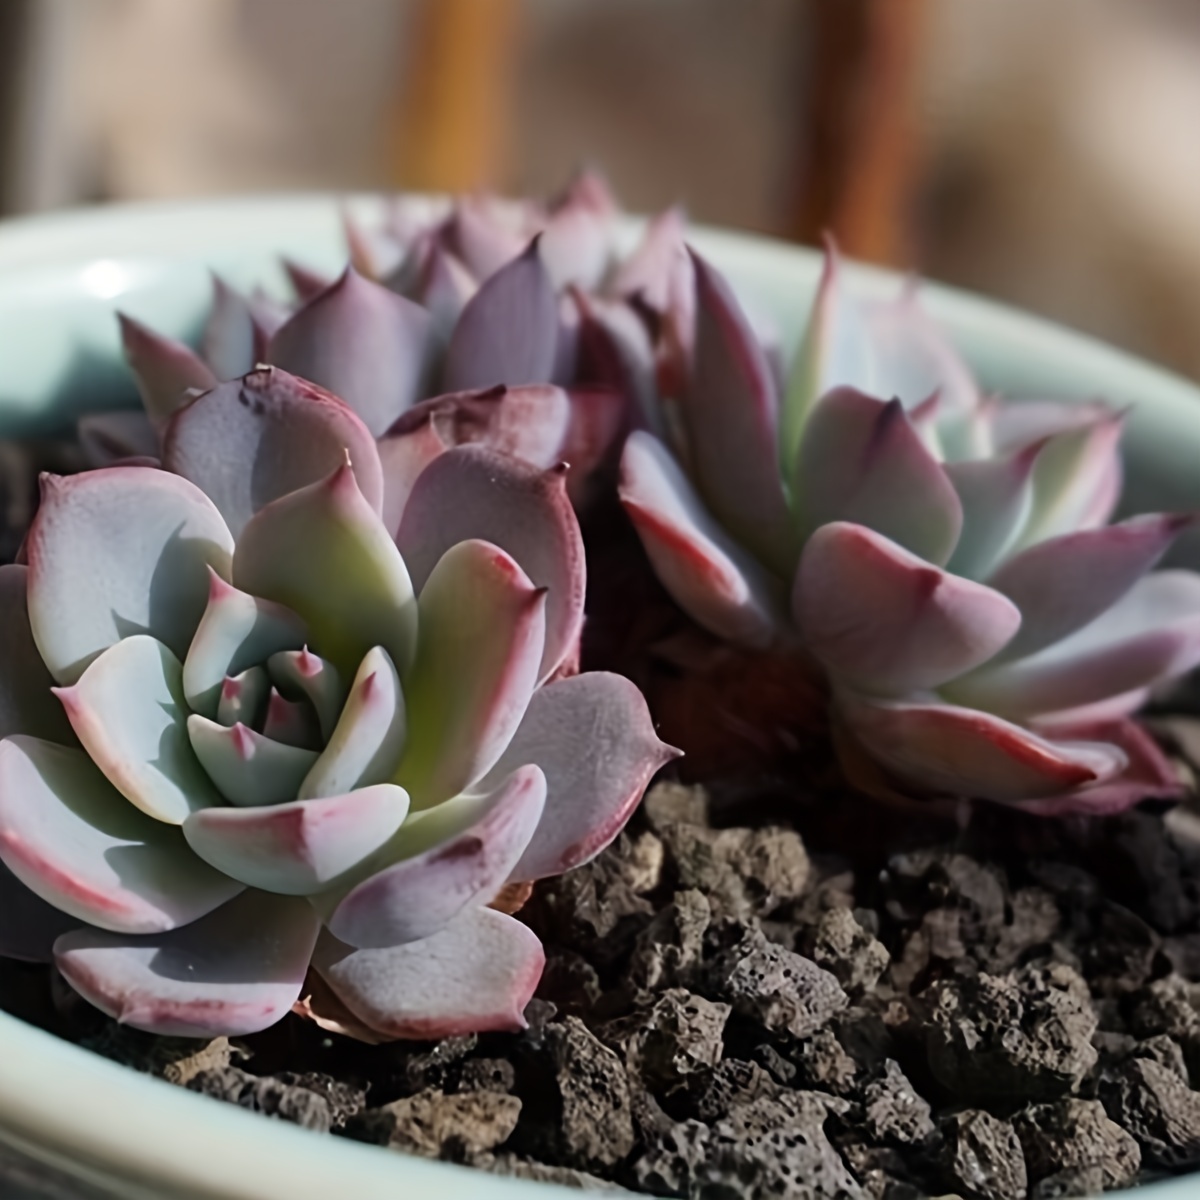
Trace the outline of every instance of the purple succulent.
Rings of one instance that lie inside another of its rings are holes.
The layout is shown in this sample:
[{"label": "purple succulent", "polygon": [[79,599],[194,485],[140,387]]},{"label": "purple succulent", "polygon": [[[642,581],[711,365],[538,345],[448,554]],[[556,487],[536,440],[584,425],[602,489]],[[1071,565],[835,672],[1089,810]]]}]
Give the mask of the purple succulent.
[{"label": "purple succulent", "polygon": [[531,930],[492,906],[513,885],[560,873],[592,857],[618,834],[652,774],[674,753],[656,738],[641,693],[618,675],[572,673],[583,615],[583,549],[561,469],[542,470],[481,446],[449,448],[417,478],[391,529],[384,521],[384,473],[370,429],[341,401],[273,367],[206,391],[163,423],[166,470],[131,464],[46,479],[23,565],[0,566],[5,652],[0,661],[0,953],[54,961],[72,987],[101,1010],[140,1029],[179,1035],[245,1034],[273,1024],[299,1000],[310,966],[358,1025],[385,1039],[516,1028],[541,973],[544,952]]},{"label": "purple succulent", "polygon": [[831,687],[842,754],[857,781],[877,792],[988,799],[1044,811],[1107,811],[1180,789],[1160,753],[1128,718],[1155,683],[1200,663],[1200,576],[1179,569],[1148,573],[1191,517],[1148,515],[1107,525],[1120,490],[1120,415],[1099,404],[1015,403],[981,396],[966,367],[908,290],[891,303],[868,303],[848,296],[832,250],[797,357],[783,388],[724,278],[695,255],[696,320],[687,378],[657,435],[635,431],[623,452],[620,494],[662,583],[686,612],[720,639],[754,650],[802,647],[819,663]]},{"label": "purple succulent", "polygon": [[300,303],[290,312],[259,293],[245,297],[218,279],[199,351],[123,317],[121,334],[146,412],[101,413],[83,418],[80,433],[93,465],[162,454],[161,435],[169,418],[194,395],[269,363],[312,382],[345,400],[380,443],[391,512],[412,484],[410,468],[449,446],[472,442],[516,453],[541,466],[569,460],[573,499],[581,499],[593,469],[610,459],[622,435],[654,409],[655,364],[649,325],[660,326],[656,304],[671,312],[689,290],[664,260],[688,270],[677,212],[663,215],[629,259],[614,262],[614,203],[597,177],[585,173],[550,207],[478,197],[461,198],[445,209],[410,211],[400,197],[382,238],[347,222],[352,263],[338,279],[327,281],[291,267]]}]

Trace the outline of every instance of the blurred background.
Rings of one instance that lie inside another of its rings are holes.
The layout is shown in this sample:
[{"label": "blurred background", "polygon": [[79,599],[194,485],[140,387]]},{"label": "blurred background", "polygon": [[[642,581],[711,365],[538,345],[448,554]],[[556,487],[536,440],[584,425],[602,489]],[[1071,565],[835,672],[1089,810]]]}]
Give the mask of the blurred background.
[{"label": "blurred background", "polygon": [[627,209],[644,212],[681,200],[695,220],[741,227],[809,243],[831,228],[850,255],[908,268],[1016,303],[1116,342],[1200,379],[1200,5],[1191,0],[580,0],[0,0],[0,211],[18,213],[81,203],[279,189],[494,188],[508,192],[552,192],[584,160],[603,168]]}]

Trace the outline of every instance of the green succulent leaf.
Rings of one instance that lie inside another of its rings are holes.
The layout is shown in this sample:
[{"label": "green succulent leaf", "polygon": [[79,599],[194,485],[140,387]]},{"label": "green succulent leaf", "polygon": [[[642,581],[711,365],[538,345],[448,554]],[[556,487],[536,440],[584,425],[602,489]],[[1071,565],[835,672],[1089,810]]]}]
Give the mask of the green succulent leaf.
[{"label": "green succulent leaf", "polygon": [[234,676],[227,677],[223,682],[217,707],[216,718],[219,724],[229,727],[239,723],[254,727],[258,725],[265,708],[271,689],[271,681],[266,669],[260,665],[255,665]]},{"label": "green succulent leaf", "polygon": [[227,728],[196,713],[187,719],[187,731],[198,759],[222,795],[233,805],[244,807],[279,804],[295,799],[301,782],[318,757],[317,752],[292,746],[276,741],[239,723]]},{"label": "green succulent leaf", "polygon": [[234,555],[233,579],[236,586],[289,607],[307,621],[313,650],[333,663],[344,678],[351,678],[365,654],[376,645],[384,647],[403,675],[412,660],[417,630],[417,607],[407,568],[380,518],[360,492],[350,467],[344,466],[322,481],[286,496],[261,509],[246,526]]},{"label": "green succulent leaf", "polygon": [[405,702],[398,673],[386,651],[377,646],[366,655],[356,675],[336,727],[325,748],[305,778],[299,790],[300,799],[339,795],[352,789],[385,782],[393,776],[404,749],[407,727]]},{"label": "green succulent leaf", "polygon": [[55,944],[55,960],[61,974],[86,1000],[121,1023],[164,1036],[211,1038],[218,1035],[242,1036],[262,1030],[282,1019],[299,997],[320,927],[307,904],[290,897],[248,891],[188,927],[152,937],[131,938],[98,930],[79,930],[61,936]]},{"label": "green succulent leaf", "polygon": [[239,675],[278,651],[303,647],[307,640],[307,629],[302,619],[284,606],[244,593],[211,571],[208,602],[184,661],[183,674],[184,693],[192,710],[210,718],[216,717],[226,677]]},{"label": "green succulent leaf", "polygon": [[210,809],[185,823],[184,835],[197,855],[224,873],[248,885],[283,894],[306,895],[325,888],[377,850],[399,829],[408,811],[408,798],[403,789],[391,784],[382,784],[316,800],[305,800],[265,807]]},{"label": "green succulent leaf", "polygon": [[28,596],[30,624],[40,655],[58,683],[73,685],[97,654],[134,633],[146,633],[162,642],[182,661],[209,600],[209,570],[228,578],[234,541],[213,503],[194,485],[165,471],[127,466],[90,471],[69,477],[43,476],[41,503],[28,538]]},{"label": "green succulent leaf", "polygon": [[103,652],[87,669],[74,687],[55,690],[80,741],[103,773],[128,801],[156,820],[179,825],[191,811],[220,803],[220,796],[194,754],[187,732],[188,707],[184,695],[182,666],[169,648],[146,634],[124,639]]},{"label": "green succulent leaf", "polygon": [[303,699],[310,703],[317,715],[322,739],[327,741],[331,736],[339,718],[345,697],[341,674],[333,664],[304,648],[299,651],[280,652],[268,658],[267,669],[272,681],[281,694],[290,699]]},{"label": "green succulent leaf", "polygon": [[511,556],[489,543],[471,539],[448,549],[431,573],[420,595],[420,637],[416,658],[405,684],[409,726],[406,750],[393,779],[410,793],[414,809],[428,808],[464,791],[494,764],[520,723],[535,685],[544,642],[545,591],[535,588]]},{"label": "green succulent leaf", "polygon": [[83,751],[20,735],[0,741],[0,857],[17,878],[45,901],[89,924],[122,933],[151,934],[186,925],[218,907],[242,889],[241,885],[197,859],[188,847],[179,827],[154,820],[125,801]]}]

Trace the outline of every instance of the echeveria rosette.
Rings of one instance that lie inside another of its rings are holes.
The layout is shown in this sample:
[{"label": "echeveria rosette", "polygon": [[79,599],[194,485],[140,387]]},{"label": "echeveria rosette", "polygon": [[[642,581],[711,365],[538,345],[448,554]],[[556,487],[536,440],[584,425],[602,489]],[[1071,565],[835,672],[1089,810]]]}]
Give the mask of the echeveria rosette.
[{"label": "echeveria rosette", "polygon": [[0,663],[0,885],[4,898],[0,953],[53,960],[80,995],[119,1020],[160,1034],[239,1035],[272,1025],[298,1001],[311,966],[358,1024],[382,1039],[519,1027],[544,956],[532,931],[490,904],[513,885],[558,873],[588,859],[617,835],[654,771],[673,753],[656,738],[640,694],[628,681],[605,673],[571,674],[582,616],[583,557],[561,472],[543,472],[478,446],[451,449],[416,482],[400,520],[398,544],[384,524],[373,441],[345,406],[323,401],[318,422],[299,381],[260,371],[283,385],[246,420],[236,382],[202,396],[172,421],[167,443],[198,482],[149,466],[116,466],[45,481],[24,564],[0,568],[5,654]]},{"label": "echeveria rosette", "polygon": [[1128,719],[1154,683],[1200,663],[1200,575],[1172,570],[1149,573],[1189,517],[1144,516],[1107,526],[1120,489],[1120,416],[1100,404],[1014,403],[980,395],[966,367],[907,290],[895,301],[869,304],[847,295],[832,251],[789,379],[783,391],[727,284],[710,265],[695,257],[697,316],[689,379],[666,439],[636,431],[624,449],[620,493],[660,580],[687,614],[725,642],[773,654],[800,646],[819,663],[832,690],[840,750],[857,782],[877,792],[988,799],[1044,811],[1107,811],[1180,788],[1155,746]]},{"label": "echeveria rosette", "polygon": [[352,263],[337,280],[322,280],[293,268],[300,303],[289,310],[258,293],[245,297],[219,279],[198,351],[122,317],[122,338],[146,412],[99,413],[81,420],[81,436],[95,466],[130,457],[158,457],[163,428],[189,397],[269,363],[305,379],[345,401],[379,440],[389,489],[402,496],[411,484],[410,466],[453,444],[482,443],[542,465],[570,461],[572,497],[580,502],[596,467],[615,464],[615,448],[626,431],[656,412],[654,326],[660,346],[676,346],[681,338],[663,332],[687,324],[668,315],[682,311],[691,290],[680,219],[673,211],[651,224],[642,245],[623,261],[614,256],[615,204],[598,178],[585,173],[551,206],[469,196],[431,213],[427,200],[410,212],[402,198],[393,205],[386,237],[370,236],[348,220]]}]

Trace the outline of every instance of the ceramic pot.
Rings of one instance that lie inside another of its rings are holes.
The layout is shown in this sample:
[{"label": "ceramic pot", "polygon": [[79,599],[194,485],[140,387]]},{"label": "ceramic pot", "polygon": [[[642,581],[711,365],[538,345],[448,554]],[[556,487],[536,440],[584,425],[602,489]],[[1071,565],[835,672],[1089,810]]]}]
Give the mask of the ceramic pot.
[{"label": "ceramic pot", "polygon": [[[330,197],[301,196],[116,207],[0,223],[0,436],[59,430],[81,412],[133,401],[132,388],[121,359],[113,310],[119,308],[165,332],[185,337],[195,333],[210,298],[210,269],[243,287],[270,280],[283,287],[279,254],[333,274],[344,260],[339,201]],[[237,1109],[126,1069],[0,1012],[0,1162],[25,1162],[29,1178],[59,1179],[61,1187],[45,1196],[111,1196],[126,1200],[381,1200],[471,1197],[475,1200],[549,1200],[581,1193],[502,1178],[305,1131]],[[1024,395],[1106,400],[1129,409],[1125,511],[1200,509],[1200,388],[1087,338],[961,292],[929,286],[924,293],[928,307],[961,348],[986,387]],[[789,350],[808,312],[821,264],[813,252],[735,233],[697,229],[693,243],[727,273],[754,313],[771,322]],[[1179,1200],[1200,1194],[1200,1175],[1161,1182],[1137,1191],[1144,1200]],[[900,282],[887,272],[851,266],[848,274],[855,289],[891,295]],[[1200,535],[1176,548],[1175,560],[1200,566]],[[368,212],[378,203],[365,196],[353,202]],[[622,235],[636,238],[637,222],[629,221]]]}]

